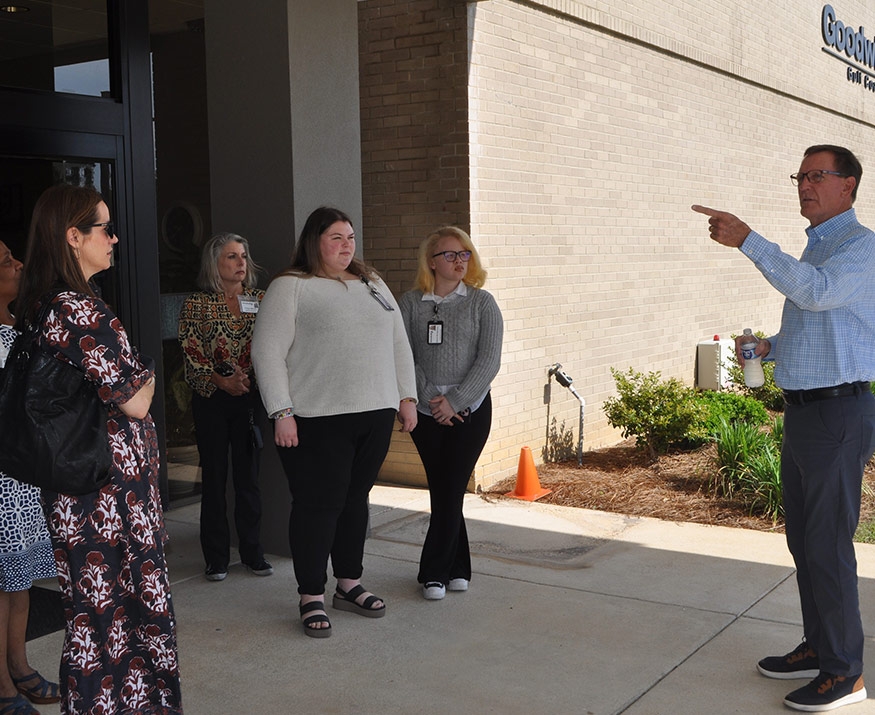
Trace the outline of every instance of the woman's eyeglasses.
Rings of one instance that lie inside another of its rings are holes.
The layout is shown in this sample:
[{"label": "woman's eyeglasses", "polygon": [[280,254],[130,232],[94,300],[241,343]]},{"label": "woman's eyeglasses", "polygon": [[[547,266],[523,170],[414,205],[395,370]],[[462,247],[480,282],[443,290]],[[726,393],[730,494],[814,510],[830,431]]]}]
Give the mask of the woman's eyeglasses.
[{"label": "woman's eyeglasses", "polygon": [[470,260],[472,252],[468,250],[464,250],[460,251],[443,251],[432,255],[432,257],[443,256],[447,262],[454,262],[458,258],[465,262]]}]

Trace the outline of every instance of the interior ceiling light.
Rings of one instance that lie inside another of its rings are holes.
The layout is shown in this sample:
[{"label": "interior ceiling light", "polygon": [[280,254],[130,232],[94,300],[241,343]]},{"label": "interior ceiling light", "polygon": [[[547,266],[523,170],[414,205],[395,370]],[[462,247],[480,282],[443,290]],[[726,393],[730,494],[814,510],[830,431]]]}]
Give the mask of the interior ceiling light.
[{"label": "interior ceiling light", "polygon": [[31,11],[29,7],[18,5],[4,5],[0,7],[0,11],[7,13],[13,13],[26,12]]}]

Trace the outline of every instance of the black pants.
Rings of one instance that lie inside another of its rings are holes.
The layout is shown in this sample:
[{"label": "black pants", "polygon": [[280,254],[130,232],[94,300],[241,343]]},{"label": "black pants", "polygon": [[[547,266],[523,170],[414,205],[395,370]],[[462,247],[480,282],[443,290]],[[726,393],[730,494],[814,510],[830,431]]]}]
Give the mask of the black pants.
[{"label": "black pants", "polygon": [[229,464],[229,450],[235,497],[234,517],[241,560],[248,564],[258,563],[263,557],[260,535],[262,507],[258,478],[260,459],[260,450],[253,448],[249,419],[250,409],[260,409],[258,393],[254,392],[236,397],[218,389],[209,399],[195,393],[192,398],[192,407],[202,474],[202,491],[200,525],[201,544],[205,562],[216,567],[227,567],[230,559],[230,532],[227,518],[226,487]]},{"label": "black pants", "polygon": [[417,426],[411,434],[426,472],[430,496],[431,516],[421,556],[418,581],[424,583],[434,581],[446,584],[453,578],[471,579],[471,560],[467,533],[463,512],[463,501],[469,479],[489,435],[492,416],[491,396],[487,395],[481,406],[461,423],[454,420],[452,427],[441,425],[429,416],[420,414]]},{"label": "black pants", "polygon": [[396,411],[391,408],[368,412],[309,418],[295,417],[299,441],[298,447],[278,448],[278,453],[289,483],[293,501],[289,523],[289,539],[299,594],[322,595],[327,581],[327,563],[330,556],[335,577],[357,579],[362,577],[364,547],[368,522],[368,496],[388,451]]},{"label": "black pants", "polygon": [[853,538],[859,519],[863,470],[875,447],[875,399],[869,391],[860,394],[817,401],[801,405],[786,405],[781,467],[786,524],[786,538],[796,566],[805,638],[818,655],[821,670],[843,676],[862,674],[864,637],[859,606],[856,566]]}]

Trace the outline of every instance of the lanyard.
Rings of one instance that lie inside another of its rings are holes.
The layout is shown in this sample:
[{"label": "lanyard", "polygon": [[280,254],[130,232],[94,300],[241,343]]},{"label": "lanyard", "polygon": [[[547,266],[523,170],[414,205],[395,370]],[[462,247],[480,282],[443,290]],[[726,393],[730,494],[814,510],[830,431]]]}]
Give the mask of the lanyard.
[{"label": "lanyard", "polygon": [[439,316],[439,304],[435,302],[433,310],[434,317],[427,322],[427,344],[432,345],[438,345],[442,344],[443,338],[443,329],[444,325]]},{"label": "lanyard", "polygon": [[370,283],[366,276],[362,275],[361,274],[360,279],[368,289],[370,293],[379,304],[387,311],[394,311],[394,309],[384,296],[381,295]]}]

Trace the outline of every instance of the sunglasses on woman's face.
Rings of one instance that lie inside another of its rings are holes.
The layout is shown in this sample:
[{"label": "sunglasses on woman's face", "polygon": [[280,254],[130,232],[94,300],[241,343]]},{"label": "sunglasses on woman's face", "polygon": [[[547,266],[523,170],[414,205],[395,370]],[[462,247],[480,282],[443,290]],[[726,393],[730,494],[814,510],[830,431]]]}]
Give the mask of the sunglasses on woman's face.
[{"label": "sunglasses on woman's face", "polygon": [[78,226],[76,227],[82,230],[96,227],[100,227],[104,228],[109,238],[113,238],[115,234],[114,229],[114,225],[112,221],[106,222],[87,225]]}]

